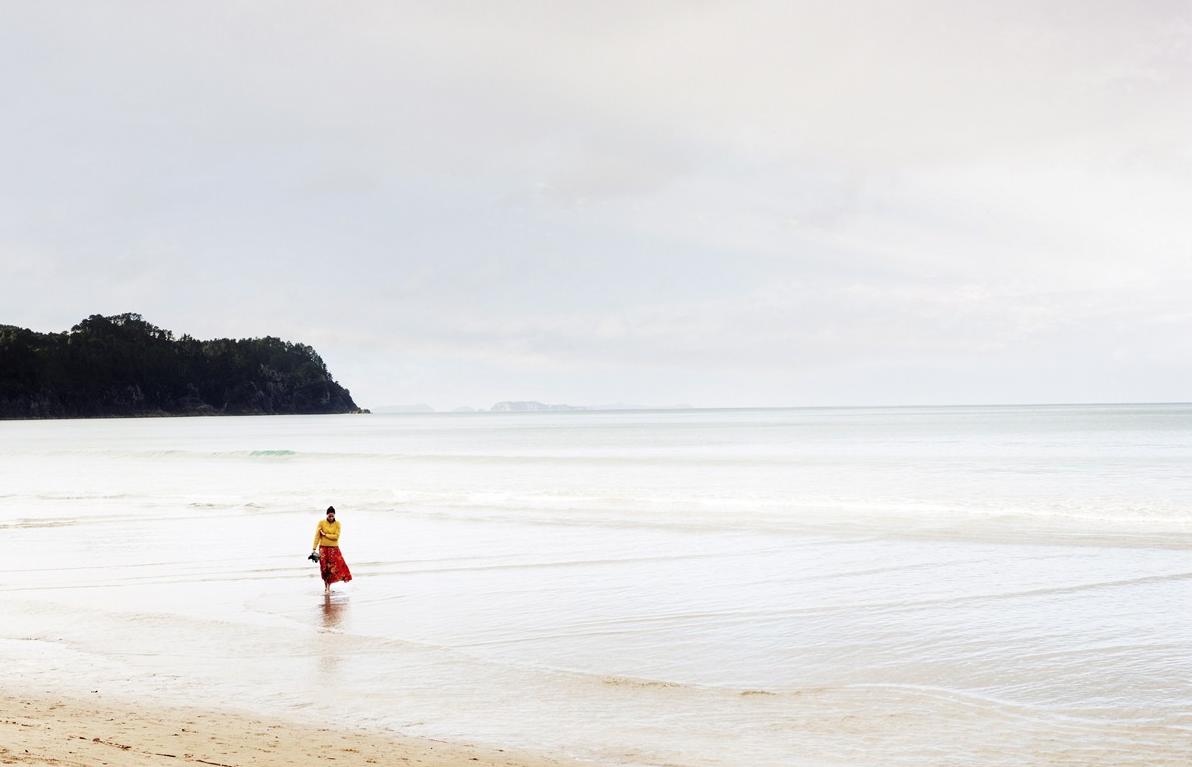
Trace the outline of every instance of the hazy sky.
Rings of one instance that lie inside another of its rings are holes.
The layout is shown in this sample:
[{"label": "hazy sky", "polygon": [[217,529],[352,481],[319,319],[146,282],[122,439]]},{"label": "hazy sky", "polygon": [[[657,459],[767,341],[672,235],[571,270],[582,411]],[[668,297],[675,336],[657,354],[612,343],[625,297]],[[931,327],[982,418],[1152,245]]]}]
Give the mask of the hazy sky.
[{"label": "hazy sky", "polygon": [[276,335],[313,344],[363,406],[426,402],[440,408],[518,398],[557,402],[740,405],[1192,400],[1192,6],[1185,2],[540,2],[28,2],[4,2],[0,30],[0,323],[62,331],[88,314],[139,311],[158,325],[200,337]]}]

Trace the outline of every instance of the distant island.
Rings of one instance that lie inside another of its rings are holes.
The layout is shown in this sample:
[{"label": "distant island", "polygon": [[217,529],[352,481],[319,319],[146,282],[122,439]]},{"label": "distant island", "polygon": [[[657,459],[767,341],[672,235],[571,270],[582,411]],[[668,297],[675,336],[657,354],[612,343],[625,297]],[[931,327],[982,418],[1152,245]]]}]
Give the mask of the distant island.
[{"label": "distant island", "polygon": [[495,404],[490,408],[490,412],[570,412],[593,411],[669,410],[676,409],[690,409],[690,405],[684,404],[669,406],[638,405],[622,403],[594,405],[549,404],[538,401],[502,401]]},{"label": "distant island", "polygon": [[110,316],[92,315],[63,333],[43,333],[8,325],[0,325],[0,418],[62,418],[182,415],[318,414],[366,412],[357,407],[348,390],[337,383],[313,347],[272,338],[198,340],[188,335],[175,339],[173,332],[154,326],[134,312]]},{"label": "distant island", "polygon": [[548,404],[537,401],[503,401],[495,404],[491,407],[490,412],[568,412],[585,410],[589,408],[564,404]]},{"label": "distant island", "polygon": [[374,408],[375,412],[383,414],[424,414],[442,412],[448,412],[454,414],[503,413],[558,412],[621,411],[652,410],[684,410],[693,408],[688,404],[681,404],[665,406],[618,403],[594,405],[551,404],[532,400],[508,400],[495,403],[490,408],[466,406],[457,406],[448,411],[438,411],[426,403],[381,406]]}]

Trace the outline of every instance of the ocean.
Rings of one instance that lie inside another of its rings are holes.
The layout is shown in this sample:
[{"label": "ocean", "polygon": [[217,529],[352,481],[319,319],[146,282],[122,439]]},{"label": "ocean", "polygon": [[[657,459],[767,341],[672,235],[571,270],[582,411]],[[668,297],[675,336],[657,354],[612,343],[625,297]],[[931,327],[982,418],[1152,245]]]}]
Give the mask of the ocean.
[{"label": "ocean", "polygon": [[[568,756],[605,765],[1185,765],[1192,762],[1192,438],[1192,404],[377,415],[0,422],[0,527],[5,551],[0,590],[0,642],[7,690],[214,707]],[[353,580],[324,600],[316,566],[306,560],[316,524],[327,505],[337,506]]]}]

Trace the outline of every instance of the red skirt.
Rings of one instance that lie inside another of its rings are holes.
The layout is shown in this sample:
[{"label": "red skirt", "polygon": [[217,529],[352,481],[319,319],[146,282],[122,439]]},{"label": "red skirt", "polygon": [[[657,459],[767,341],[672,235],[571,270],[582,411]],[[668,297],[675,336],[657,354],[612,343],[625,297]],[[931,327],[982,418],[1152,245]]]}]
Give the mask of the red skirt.
[{"label": "red skirt", "polygon": [[329,584],[340,581],[347,582],[352,580],[352,575],[338,547],[326,546],[319,546],[320,557],[319,561],[322,578],[325,583]]}]

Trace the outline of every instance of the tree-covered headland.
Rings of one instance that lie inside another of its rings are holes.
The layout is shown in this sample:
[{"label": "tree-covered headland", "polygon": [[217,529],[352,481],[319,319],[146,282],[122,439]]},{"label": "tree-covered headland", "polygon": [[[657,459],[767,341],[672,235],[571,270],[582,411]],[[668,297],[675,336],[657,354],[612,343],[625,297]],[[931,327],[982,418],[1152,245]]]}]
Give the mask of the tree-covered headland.
[{"label": "tree-covered headland", "polygon": [[0,325],[0,418],[52,418],[175,415],[307,414],[360,412],[349,392],[335,381],[313,347],[273,338],[198,340],[186,334],[176,339],[173,333],[146,322],[138,313],[109,316],[92,315],[63,333],[40,333],[10,325]]}]

